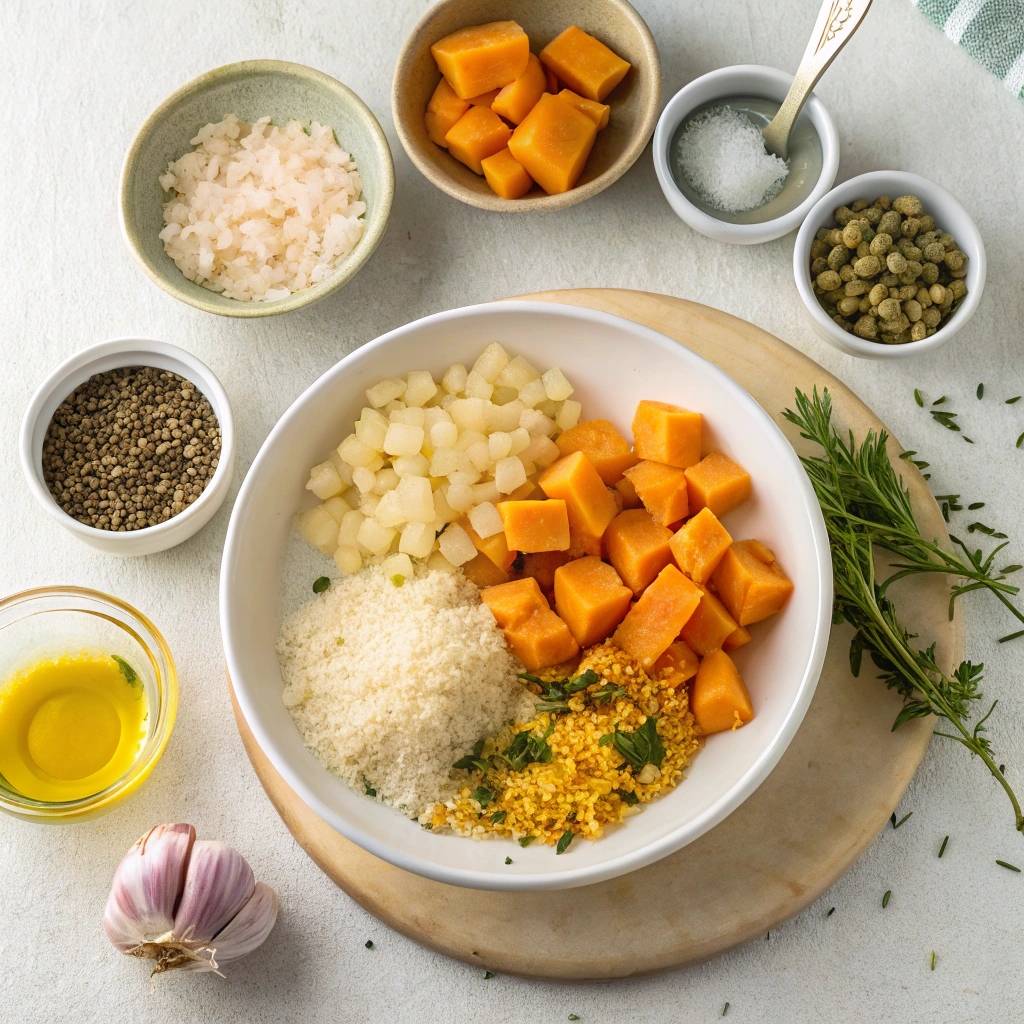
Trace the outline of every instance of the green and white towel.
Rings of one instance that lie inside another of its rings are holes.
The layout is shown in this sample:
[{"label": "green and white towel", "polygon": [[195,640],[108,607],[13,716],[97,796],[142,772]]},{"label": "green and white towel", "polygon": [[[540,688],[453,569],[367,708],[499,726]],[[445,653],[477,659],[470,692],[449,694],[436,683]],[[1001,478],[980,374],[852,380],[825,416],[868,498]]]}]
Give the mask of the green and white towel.
[{"label": "green and white towel", "polygon": [[911,0],[919,10],[950,39],[964,48],[971,56],[999,78],[1015,96],[1024,97],[1024,0]]}]

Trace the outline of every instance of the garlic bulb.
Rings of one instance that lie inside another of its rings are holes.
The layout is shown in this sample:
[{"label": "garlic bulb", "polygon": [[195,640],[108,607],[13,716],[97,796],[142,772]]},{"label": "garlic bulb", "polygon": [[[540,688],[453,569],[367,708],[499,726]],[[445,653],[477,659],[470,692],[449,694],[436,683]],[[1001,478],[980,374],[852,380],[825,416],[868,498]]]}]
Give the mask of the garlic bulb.
[{"label": "garlic bulb", "polygon": [[104,929],[114,946],[127,955],[156,960],[153,973],[179,968],[220,972],[219,968],[250,953],[265,941],[277,918],[277,899],[273,889],[263,883],[256,883],[250,866],[236,850],[218,841],[197,840],[194,828],[187,824],[156,825],[133,845],[116,871],[104,916]]}]

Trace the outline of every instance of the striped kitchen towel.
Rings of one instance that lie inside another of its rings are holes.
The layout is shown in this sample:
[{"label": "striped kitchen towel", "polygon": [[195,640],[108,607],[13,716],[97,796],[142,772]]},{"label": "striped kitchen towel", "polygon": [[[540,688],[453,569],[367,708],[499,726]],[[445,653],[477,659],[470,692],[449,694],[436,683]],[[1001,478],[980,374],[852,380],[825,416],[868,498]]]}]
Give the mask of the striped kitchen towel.
[{"label": "striped kitchen towel", "polygon": [[1015,96],[1024,97],[1024,0],[912,0],[916,7],[952,41],[962,46],[971,56],[999,78]]}]

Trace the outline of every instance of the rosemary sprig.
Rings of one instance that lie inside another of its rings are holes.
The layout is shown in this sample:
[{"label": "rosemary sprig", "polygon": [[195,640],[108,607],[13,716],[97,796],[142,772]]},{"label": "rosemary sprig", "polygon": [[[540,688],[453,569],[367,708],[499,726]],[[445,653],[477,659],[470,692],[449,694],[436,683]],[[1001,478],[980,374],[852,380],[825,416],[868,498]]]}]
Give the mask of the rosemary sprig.
[{"label": "rosemary sprig", "polygon": [[[949,723],[953,731],[938,734],[955,740],[981,759],[1011,801],[1017,829],[1024,832],[1024,814],[1017,796],[997,764],[984,726],[997,703],[972,727],[969,723],[975,703],[983,698],[979,689],[983,666],[964,661],[948,676],[935,662],[935,645],[918,650],[886,592],[895,580],[920,573],[944,573],[954,578],[949,610],[958,596],[976,590],[989,590],[1023,623],[1024,615],[1009,599],[1019,589],[1003,582],[1003,576],[991,568],[1005,541],[985,556],[981,550],[972,552],[960,539],[950,538],[967,556],[943,550],[935,540],[925,540],[913,515],[909,494],[888,458],[886,434],[870,432],[858,448],[851,433],[848,440],[833,427],[831,401],[827,390],[820,396],[816,388],[811,398],[796,390],[795,411],[786,409],[784,416],[801,430],[801,436],[821,446],[824,455],[800,458],[816,493],[826,523],[833,564],[835,600],[833,622],[849,622],[855,630],[849,653],[852,673],[858,676],[865,651],[879,670],[881,680],[903,697],[904,705],[894,723],[893,730],[908,721],[931,714]],[[882,582],[876,577],[874,554],[876,546],[896,556],[895,573]]]}]

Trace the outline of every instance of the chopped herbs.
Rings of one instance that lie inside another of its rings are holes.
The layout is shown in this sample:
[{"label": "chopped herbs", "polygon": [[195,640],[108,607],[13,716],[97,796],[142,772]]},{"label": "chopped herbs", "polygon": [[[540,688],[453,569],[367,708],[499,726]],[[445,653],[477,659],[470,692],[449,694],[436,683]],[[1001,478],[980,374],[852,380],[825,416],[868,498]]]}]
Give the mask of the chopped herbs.
[{"label": "chopped herbs", "polygon": [[598,744],[601,746],[605,746],[613,742],[614,738],[614,733],[607,733],[598,738]]},{"label": "chopped herbs", "polygon": [[1021,873],[1021,868],[1009,863],[998,859],[994,862],[998,865],[1009,870],[1017,873]]},{"label": "chopped herbs", "polygon": [[492,824],[502,824],[507,816],[507,812],[502,810],[496,812],[489,817]]},{"label": "chopped herbs", "polygon": [[731,1004],[727,1001],[724,1005],[721,1016],[724,1017],[727,1013]]},{"label": "chopped herbs", "polygon": [[943,840],[938,853],[938,858],[941,859],[945,851],[950,837],[947,835]]},{"label": "chopped herbs", "polygon": [[931,952],[930,963],[930,970],[933,971],[935,970],[936,962],[936,954],[934,950]]},{"label": "chopped herbs", "polygon": [[613,741],[616,749],[638,774],[648,763],[660,767],[666,751],[657,733],[656,716],[648,716],[645,722],[633,732],[623,732],[616,726]]},{"label": "chopped herbs", "polygon": [[618,789],[613,791],[626,806],[636,806],[639,802],[639,797],[634,793]]},{"label": "chopped herbs", "polygon": [[331,581],[329,577],[325,576],[320,576],[312,583],[312,589],[315,594],[320,594],[326,591],[331,586]]},{"label": "chopped herbs", "polygon": [[599,704],[611,702],[620,698],[626,696],[627,692],[624,688],[609,682],[595,691],[590,695],[594,702]]},{"label": "chopped herbs", "polygon": [[364,791],[366,796],[372,797],[376,797],[377,793],[376,789],[374,788],[364,779]]},{"label": "chopped herbs", "polygon": [[982,399],[984,395],[984,384],[979,382],[976,392],[976,396],[978,400]]},{"label": "chopped herbs", "polygon": [[1015,448],[1021,448],[1022,444],[1024,444],[1024,432],[1018,438],[1015,443]]},{"label": "chopped herbs", "polygon": [[493,978],[495,976],[493,972],[489,971],[486,971],[484,976],[484,980],[489,980]]},{"label": "chopped herbs", "polygon": [[511,865],[513,862],[511,858],[507,856],[506,855],[505,862],[504,860],[505,865]]},{"label": "chopped herbs", "polygon": [[340,637],[337,637],[335,642],[337,646],[343,646],[345,642],[344,638]]},{"label": "chopped herbs", "polygon": [[581,1019],[579,1015],[570,1013],[567,1019],[571,1021],[578,1021]]},{"label": "chopped herbs", "polygon": [[[564,679],[554,682],[545,681],[534,675],[527,673],[520,673],[519,678],[539,686],[542,691],[540,701],[536,706],[537,711],[555,714],[564,714],[570,710],[567,702],[569,697],[601,681],[601,677],[591,669],[589,669],[572,679]],[[607,685],[602,689],[607,689]]]},{"label": "chopped herbs", "polygon": [[550,724],[542,737],[537,737],[529,730],[519,732],[508,747],[495,757],[505,762],[509,769],[513,771],[522,771],[529,763],[550,763],[553,757],[553,752],[546,741],[553,731],[554,725]]},{"label": "chopped herbs", "polygon": [[487,805],[492,802],[494,796],[491,790],[481,786],[472,793],[471,798],[480,804],[481,808],[486,808]]},{"label": "chopped herbs", "polygon": [[886,908],[890,900],[891,896],[891,890],[887,890],[883,896],[882,901],[882,909]]},{"label": "chopped herbs", "polygon": [[896,821],[895,811],[891,818],[893,830],[897,829],[905,822],[906,822],[913,813],[913,811],[906,813],[899,821]]},{"label": "chopped herbs", "polygon": [[571,829],[567,829],[560,837],[556,846],[556,854],[559,855],[563,854],[569,847],[575,835]]},{"label": "chopped herbs", "polygon": [[924,408],[924,402],[923,398],[919,389],[914,389],[914,397],[916,404],[920,407]]},{"label": "chopped herbs", "polygon": [[834,906],[827,912],[826,917],[830,917],[835,912],[836,908]]},{"label": "chopped herbs", "polygon": [[1022,396],[1015,396],[1005,400],[1005,404],[1014,404],[1020,400]]},{"label": "chopped herbs", "polygon": [[524,848],[528,846],[533,842],[536,837],[532,835],[527,835],[519,838],[518,842],[521,847]]},{"label": "chopped herbs", "polygon": [[399,588],[404,584],[406,577],[402,574],[395,574],[390,577],[390,581],[394,587]]},{"label": "chopped herbs", "polygon": [[949,430],[956,432],[961,432],[961,427],[955,421],[957,414],[953,412],[930,410],[930,414],[937,423]]},{"label": "chopped herbs", "polygon": [[967,508],[972,511],[979,509],[985,506],[985,502],[973,502],[968,505]]},{"label": "chopped herbs", "polygon": [[370,949],[374,948],[374,944],[372,940],[367,940],[364,945],[365,945],[365,948]]},{"label": "chopped herbs", "polygon": [[140,684],[140,679],[137,673],[131,665],[124,659],[116,655],[111,655],[112,660],[117,664],[127,683],[133,687]]},{"label": "chopped herbs", "polygon": [[930,404],[933,406],[938,406],[944,404],[947,400],[947,396],[944,395]]}]

